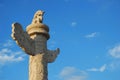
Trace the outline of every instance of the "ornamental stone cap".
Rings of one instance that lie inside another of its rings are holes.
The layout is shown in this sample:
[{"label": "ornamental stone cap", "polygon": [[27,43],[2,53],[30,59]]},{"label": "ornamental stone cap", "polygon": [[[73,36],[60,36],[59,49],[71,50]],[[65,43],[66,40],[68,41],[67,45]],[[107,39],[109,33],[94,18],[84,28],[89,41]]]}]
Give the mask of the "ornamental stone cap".
[{"label": "ornamental stone cap", "polygon": [[29,35],[40,34],[44,34],[48,40],[50,37],[48,31],[49,33],[49,29],[47,25],[41,23],[39,24],[31,24],[27,26],[26,30]]},{"label": "ornamental stone cap", "polygon": [[40,34],[41,34],[45,35],[48,40],[50,38],[49,33],[49,27],[47,25],[43,24],[42,25],[43,17],[44,12],[40,10],[36,12],[33,19],[31,24],[27,26],[26,30],[29,35]]}]

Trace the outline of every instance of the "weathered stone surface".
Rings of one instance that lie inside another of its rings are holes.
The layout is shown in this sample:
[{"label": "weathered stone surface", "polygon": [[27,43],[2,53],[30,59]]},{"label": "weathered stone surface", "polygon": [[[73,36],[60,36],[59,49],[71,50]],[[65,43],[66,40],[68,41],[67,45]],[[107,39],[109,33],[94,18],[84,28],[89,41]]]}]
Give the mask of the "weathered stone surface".
[{"label": "weathered stone surface", "polygon": [[47,57],[48,55],[47,59],[48,64],[49,63],[54,62],[56,58],[60,51],[58,47],[57,50],[52,51],[54,50],[47,50]]},{"label": "weathered stone surface", "polygon": [[38,22],[38,24],[43,22],[43,17],[44,11],[38,10],[35,14],[33,19],[32,24],[37,24]]},{"label": "weathered stone surface", "polygon": [[41,11],[37,11],[34,16],[32,23],[26,28],[26,31],[24,31],[19,23],[16,23],[12,25],[12,35],[11,35],[12,37],[21,48],[28,54],[29,54],[30,58],[29,56],[29,80],[48,80],[47,75],[48,77],[47,64],[52,62],[55,61],[56,58],[59,53],[59,48],[56,50],[48,50],[47,47],[47,41],[49,38],[49,30],[48,26],[47,26],[44,24],[42,24],[43,18],[43,13],[45,12]]},{"label": "weathered stone surface", "polygon": [[47,62],[45,60],[46,55],[43,53],[39,54],[35,55],[37,56],[30,56],[29,59],[30,57],[29,64],[29,80],[48,80],[47,76],[48,76],[47,66]]},{"label": "weathered stone surface", "polygon": [[48,31],[49,33],[49,29],[47,25],[43,24],[42,25],[43,20],[43,16],[44,12],[42,11],[37,11],[35,14],[31,24],[27,26],[26,30],[29,35],[32,36],[30,35],[43,34],[48,40],[49,38],[50,37]]},{"label": "weathered stone surface", "polygon": [[12,34],[11,35],[12,37],[16,42],[27,54],[32,55],[33,55],[33,54],[35,51],[35,44],[34,40],[32,40],[28,34],[27,35],[27,31],[26,33],[22,28],[22,27],[19,23],[15,23],[13,24],[12,25]]}]

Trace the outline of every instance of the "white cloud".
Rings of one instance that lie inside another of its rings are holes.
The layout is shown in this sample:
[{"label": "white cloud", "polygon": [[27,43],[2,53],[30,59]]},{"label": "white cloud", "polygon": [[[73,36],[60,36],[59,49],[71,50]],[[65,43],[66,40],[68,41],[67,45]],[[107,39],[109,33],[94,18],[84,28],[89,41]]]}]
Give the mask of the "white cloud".
[{"label": "white cloud", "polygon": [[16,61],[14,62],[21,61],[23,60],[23,57],[17,57],[16,59],[15,55],[7,56],[9,55],[3,55],[5,56],[0,56],[0,60],[2,63],[5,62],[12,62]]},{"label": "white cloud", "polygon": [[112,61],[109,65],[109,69],[112,70],[116,70],[120,69],[120,60],[114,60],[116,61]]},{"label": "white cloud", "polygon": [[93,38],[97,36],[98,32],[96,32],[86,35],[85,34],[85,38]]},{"label": "white cloud", "polygon": [[63,77],[64,76],[70,75],[76,71],[77,70],[73,67],[66,67],[61,71],[60,75]]},{"label": "white cloud", "polygon": [[60,78],[62,78],[62,80],[85,80],[87,77],[87,73],[84,71],[82,71],[73,67],[65,67],[60,73]]},{"label": "white cloud", "polygon": [[24,60],[24,58],[23,54],[19,54],[23,52],[20,51],[14,52],[9,49],[5,48],[3,49],[1,49],[0,52],[0,62],[1,64],[5,64],[9,62],[18,62]]},{"label": "white cloud", "polygon": [[48,48],[51,49],[52,49],[56,48],[57,42],[54,40],[50,40],[48,44]]},{"label": "white cloud", "polygon": [[87,69],[87,71],[100,72],[104,72],[106,69],[106,64],[105,64],[99,68],[95,68]]},{"label": "white cloud", "polygon": [[120,68],[120,44],[117,45],[112,48],[108,50],[109,55],[113,58],[110,64],[109,65],[109,69],[111,70],[115,70],[120,69],[119,66]]},{"label": "white cloud", "polygon": [[10,48],[15,45],[13,43],[11,40],[6,41],[8,42],[2,44],[3,46],[1,50],[0,48],[0,64],[4,65],[5,64],[12,62],[16,62],[23,61],[25,56],[25,54],[21,51],[15,51]]},{"label": "white cloud", "polygon": [[106,64],[104,64],[99,70],[100,72],[104,72],[106,69]]},{"label": "white cloud", "polygon": [[77,22],[72,22],[71,25],[73,27],[75,27],[77,24]]},{"label": "white cloud", "polygon": [[12,40],[8,40],[2,45],[5,47],[9,47],[13,45],[13,41]]},{"label": "white cloud", "polygon": [[120,45],[118,45],[114,47],[109,50],[109,54],[114,58],[120,58]]},{"label": "white cloud", "polygon": [[11,50],[10,50],[6,48],[5,48],[1,50],[0,51],[0,56],[2,54],[11,53]]}]

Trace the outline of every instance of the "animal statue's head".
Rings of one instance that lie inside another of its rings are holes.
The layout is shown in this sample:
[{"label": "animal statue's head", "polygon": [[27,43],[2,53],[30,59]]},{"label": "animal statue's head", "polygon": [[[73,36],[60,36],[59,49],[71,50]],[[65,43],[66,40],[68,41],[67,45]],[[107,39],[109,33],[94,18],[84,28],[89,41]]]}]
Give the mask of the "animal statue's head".
[{"label": "animal statue's head", "polygon": [[44,11],[38,10],[35,14],[32,22],[33,24],[38,23],[42,23],[43,19],[43,17]]}]

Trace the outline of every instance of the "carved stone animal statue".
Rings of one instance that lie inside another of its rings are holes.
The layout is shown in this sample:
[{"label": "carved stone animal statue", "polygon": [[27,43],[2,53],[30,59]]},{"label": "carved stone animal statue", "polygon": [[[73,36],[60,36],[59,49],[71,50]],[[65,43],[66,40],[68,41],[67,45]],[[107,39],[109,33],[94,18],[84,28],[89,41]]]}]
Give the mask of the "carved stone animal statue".
[{"label": "carved stone animal statue", "polygon": [[43,20],[43,16],[44,12],[40,10],[41,11],[37,11],[34,16],[32,23],[34,24],[35,23],[39,23],[37,24],[42,23]]}]

